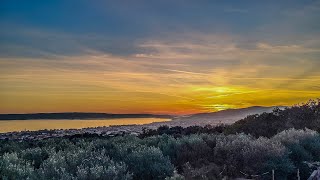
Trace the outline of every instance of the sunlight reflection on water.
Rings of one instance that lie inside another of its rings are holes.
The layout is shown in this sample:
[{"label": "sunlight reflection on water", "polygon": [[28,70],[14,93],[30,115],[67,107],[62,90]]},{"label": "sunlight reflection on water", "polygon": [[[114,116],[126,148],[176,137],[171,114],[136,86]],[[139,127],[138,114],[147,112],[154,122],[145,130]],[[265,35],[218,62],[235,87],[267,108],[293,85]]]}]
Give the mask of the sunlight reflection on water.
[{"label": "sunlight reflection on water", "polygon": [[119,118],[115,119],[102,119],[80,120],[62,120],[64,119],[58,120],[45,120],[47,119],[40,120],[42,119],[36,120],[1,120],[0,123],[0,133],[6,132],[21,131],[28,130],[32,131],[46,129],[78,129],[92,127],[106,126],[119,125],[143,124],[146,124],[154,122],[161,122],[168,121],[171,119],[153,118]]}]

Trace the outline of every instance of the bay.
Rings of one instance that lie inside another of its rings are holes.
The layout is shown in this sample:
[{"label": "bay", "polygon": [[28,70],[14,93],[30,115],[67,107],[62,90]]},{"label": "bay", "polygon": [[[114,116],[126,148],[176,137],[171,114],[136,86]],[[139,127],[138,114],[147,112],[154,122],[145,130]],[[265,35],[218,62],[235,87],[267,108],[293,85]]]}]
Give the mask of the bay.
[{"label": "bay", "polygon": [[122,125],[131,125],[135,124],[139,125],[143,124],[147,124],[155,122],[161,122],[170,121],[170,119],[156,118],[118,118],[114,119],[77,119],[67,120],[63,119],[59,120],[50,120],[46,119],[32,120],[0,120],[0,133],[10,132],[17,131],[27,131],[25,130],[33,131],[47,129],[77,129],[93,127],[109,126]]}]

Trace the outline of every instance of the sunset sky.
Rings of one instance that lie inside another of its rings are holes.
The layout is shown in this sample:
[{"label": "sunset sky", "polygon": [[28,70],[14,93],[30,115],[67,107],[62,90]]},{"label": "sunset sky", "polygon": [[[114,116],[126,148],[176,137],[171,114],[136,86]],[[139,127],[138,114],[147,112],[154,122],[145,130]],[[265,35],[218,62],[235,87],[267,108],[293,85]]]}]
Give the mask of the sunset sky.
[{"label": "sunset sky", "polygon": [[0,5],[0,113],[67,112],[88,112],[185,114],[216,111],[224,109],[258,106],[291,105],[320,97],[320,1],[310,0],[240,1],[236,0],[210,1],[154,0],[104,0],[57,0],[53,1],[41,0],[24,1],[12,0],[1,0]]}]

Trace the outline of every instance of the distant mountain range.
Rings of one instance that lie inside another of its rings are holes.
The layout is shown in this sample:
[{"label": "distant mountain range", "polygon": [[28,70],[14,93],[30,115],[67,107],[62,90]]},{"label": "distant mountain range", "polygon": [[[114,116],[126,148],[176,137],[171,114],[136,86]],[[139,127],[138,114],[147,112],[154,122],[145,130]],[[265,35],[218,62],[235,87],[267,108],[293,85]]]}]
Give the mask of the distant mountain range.
[{"label": "distant mountain range", "polygon": [[28,120],[35,119],[33,120],[40,119],[71,119],[69,120],[76,119],[103,119],[124,118],[173,118],[173,116],[168,115],[164,115],[144,114],[119,114],[99,113],[92,113],[72,112],[64,112],[62,113],[43,113],[23,114],[0,114],[0,120]]},{"label": "distant mountain range", "polygon": [[268,113],[273,111],[273,109],[277,107],[281,109],[285,109],[285,106],[276,106],[268,107],[256,106],[252,106],[252,107],[237,109],[229,109],[216,112],[208,113],[202,113],[185,116],[180,116],[175,118],[171,121],[167,122],[163,122],[166,124],[170,126],[184,126],[182,127],[198,125],[203,126],[208,124],[213,125],[222,124],[231,124],[248,116],[248,115],[259,114],[266,112]]}]

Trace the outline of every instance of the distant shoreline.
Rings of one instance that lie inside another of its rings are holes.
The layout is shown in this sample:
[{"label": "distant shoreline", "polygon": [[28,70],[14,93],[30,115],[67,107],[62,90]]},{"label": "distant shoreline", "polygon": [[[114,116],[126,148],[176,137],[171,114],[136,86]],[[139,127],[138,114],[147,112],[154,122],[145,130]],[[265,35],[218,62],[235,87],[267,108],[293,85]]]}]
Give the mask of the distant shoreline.
[{"label": "distant shoreline", "polygon": [[41,120],[45,119],[50,120],[62,120],[60,119],[69,120],[85,120],[106,119],[127,118],[171,118],[175,117],[171,115],[167,115],[147,114],[119,114],[99,113],[91,113],[71,112],[66,112],[62,113],[40,113],[20,114],[0,114],[0,121],[3,120]]},{"label": "distant shoreline", "polygon": [[114,118],[112,119],[92,119],[88,120],[84,119],[70,120],[63,119],[59,120],[49,120],[45,119],[41,120],[0,120],[0,133],[8,133],[12,132],[17,133],[30,132],[43,131],[41,130],[52,131],[61,131],[59,130],[68,131],[73,130],[79,132],[85,131],[89,129],[91,130],[95,129],[100,131],[102,129],[106,130],[107,129],[113,129],[115,128],[120,130],[125,127],[129,127],[134,126],[136,129],[138,126],[140,131],[142,126],[151,126],[155,125],[160,122],[161,123],[171,121],[171,119],[159,118]]}]

